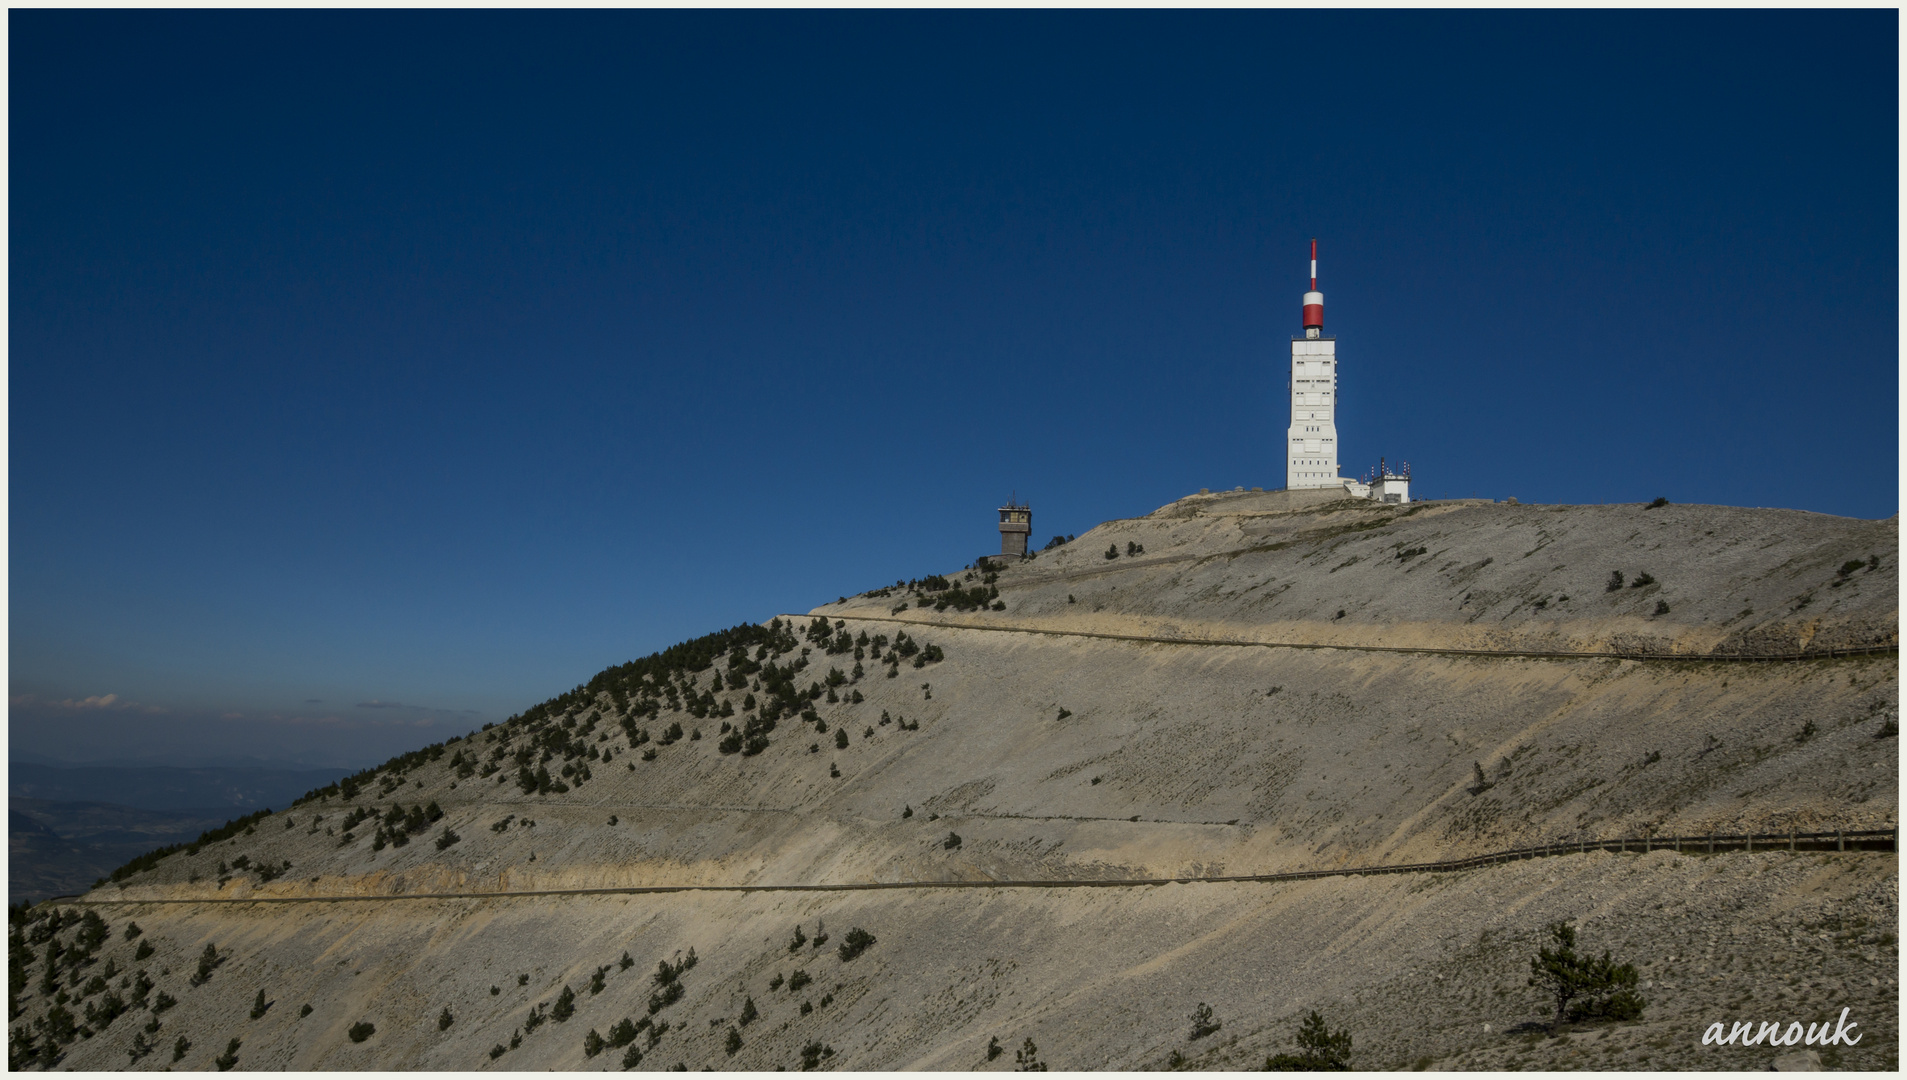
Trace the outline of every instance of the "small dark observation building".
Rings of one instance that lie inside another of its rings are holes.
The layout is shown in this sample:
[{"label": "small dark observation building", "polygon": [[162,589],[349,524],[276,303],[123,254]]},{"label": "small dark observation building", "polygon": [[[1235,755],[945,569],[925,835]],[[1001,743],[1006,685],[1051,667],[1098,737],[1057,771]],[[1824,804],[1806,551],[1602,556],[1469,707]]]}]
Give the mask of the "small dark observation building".
[{"label": "small dark observation building", "polygon": [[1015,495],[1007,504],[999,509],[999,529],[1001,536],[1001,556],[1024,557],[1028,550],[1028,543],[1032,529],[1030,504],[1019,504]]}]

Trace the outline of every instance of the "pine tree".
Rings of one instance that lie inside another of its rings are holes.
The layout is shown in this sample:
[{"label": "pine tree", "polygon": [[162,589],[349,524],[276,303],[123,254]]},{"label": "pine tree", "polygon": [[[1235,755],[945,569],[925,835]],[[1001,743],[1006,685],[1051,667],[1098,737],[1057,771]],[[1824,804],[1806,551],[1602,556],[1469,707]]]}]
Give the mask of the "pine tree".
[{"label": "pine tree", "polygon": [[1554,946],[1541,948],[1530,961],[1531,975],[1527,984],[1538,989],[1556,1005],[1551,1031],[1566,1020],[1630,1020],[1639,1018],[1647,1002],[1637,993],[1638,973],[1632,964],[1615,964],[1607,950],[1599,957],[1577,954],[1575,928],[1559,921],[1548,929]]},{"label": "pine tree", "polygon": [[1348,1031],[1330,1031],[1321,1015],[1313,1009],[1301,1024],[1296,1040],[1300,1051],[1296,1054],[1281,1054],[1268,1057],[1264,1068],[1268,1071],[1348,1071],[1352,1040]]},{"label": "pine tree", "polygon": [[1033,1071],[1048,1071],[1047,1065],[1039,1060],[1037,1046],[1029,1036],[1024,1042],[1022,1048],[1016,1052],[1016,1071],[1028,1072]]}]

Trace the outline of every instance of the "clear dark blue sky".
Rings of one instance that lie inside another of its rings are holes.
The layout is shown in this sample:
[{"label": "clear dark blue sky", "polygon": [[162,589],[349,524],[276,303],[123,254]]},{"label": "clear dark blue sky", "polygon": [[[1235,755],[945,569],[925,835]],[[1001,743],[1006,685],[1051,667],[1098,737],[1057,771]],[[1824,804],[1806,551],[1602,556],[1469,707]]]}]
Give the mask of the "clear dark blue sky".
[{"label": "clear dark blue sky", "polygon": [[1788,507],[1875,519],[1898,511],[1896,13],[105,13],[14,11],[10,23],[11,753],[68,760],[367,762],[516,712],[617,663],[689,636],[967,562],[998,543],[993,510],[1013,490],[1034,503],[1037,543],[1206,488],[1282,484],[1286,340],[1297,328],[1308,238],[1319,236],[1328,328],[1340,341],[1345,471],[1408,459],[1421,493],[1577,503],[1650,499]]}]

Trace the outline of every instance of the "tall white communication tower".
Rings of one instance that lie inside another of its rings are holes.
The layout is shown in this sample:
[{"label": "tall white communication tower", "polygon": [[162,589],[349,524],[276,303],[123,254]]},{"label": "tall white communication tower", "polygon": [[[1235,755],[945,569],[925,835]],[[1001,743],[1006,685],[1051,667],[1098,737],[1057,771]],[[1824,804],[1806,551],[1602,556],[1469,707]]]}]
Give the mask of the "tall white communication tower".
[{"label": "tall white communication tower", "polygon": [[1303,295],[1303,337],[1292,339],[1289,384],[1291,408],[1287,445],[1287,489],[1335,488],[1344,485],[1338,474],[1338,447],[1335,420],[1337,377],[1334,339],[1322,335],[1323,294],[1317,289],[1316,238],[1311,241],[1311,289]]}]

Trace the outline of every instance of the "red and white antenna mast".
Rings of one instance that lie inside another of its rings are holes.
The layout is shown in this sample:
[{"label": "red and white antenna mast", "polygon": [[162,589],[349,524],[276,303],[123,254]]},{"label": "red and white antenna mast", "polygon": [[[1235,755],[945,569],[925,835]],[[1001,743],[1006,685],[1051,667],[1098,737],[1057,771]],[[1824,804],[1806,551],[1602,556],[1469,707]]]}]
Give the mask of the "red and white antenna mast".
[{"label": "red and white antenna mast", "polygon": [[1311,242],[1311,260],[1310,267],[1311,289],[1303,295],[1303,324],[1307,338],[1315,338],[1321,334],[1323,322],[1323,295],[1317,288],[1317,242],[1314,237]]}]

